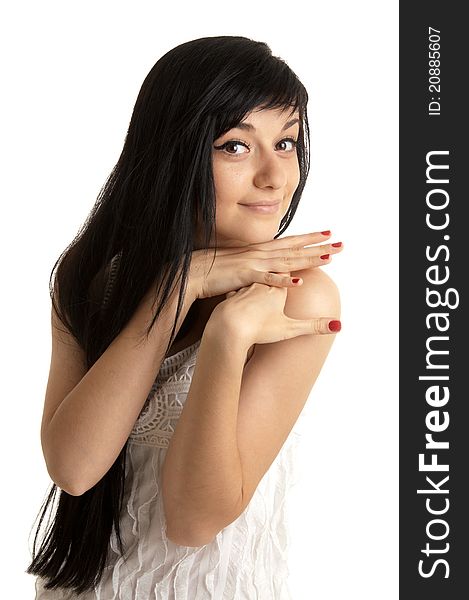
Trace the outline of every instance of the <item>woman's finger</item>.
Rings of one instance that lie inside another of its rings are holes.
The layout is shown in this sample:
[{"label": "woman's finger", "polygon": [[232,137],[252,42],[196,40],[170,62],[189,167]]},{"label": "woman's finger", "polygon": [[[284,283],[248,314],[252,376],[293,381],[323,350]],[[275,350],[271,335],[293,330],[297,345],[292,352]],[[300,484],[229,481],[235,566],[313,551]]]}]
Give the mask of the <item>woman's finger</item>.
[{"label": "woman's finger", "polygon": [[325,231],[323,232],[316,232],[283,237],[267,241],[244,245],[236,246],[221,247],[217,249],[217,254],[222,255],[237,254],[243,251],[262,250],[271,251],[292,248],[298,249],[308,245],[324,241],[330,237],[331,233],[330,231]]},{"label": "woman's finger", "polygon": [[288,248],[301,248],[310,244],[321,242],[329,238],[331,234],[331,231],[317,232],[288,236],[250,245],[252,249],[261,250],[269,250],[269,251]]},{"label": "woman's finger", "polygon": [[303,283],[302,278],[296,277],[291,277],[286,271],[284,275],[280,272],[262,271],[255,271],[254,277],[256,283],[261,283],[273,287],[297,287]]},{"label": "woman's finger", "polygon": [[275,249],[268,252],[263,251],[263,256],[266,258],[271,258],[288,257],[292,260],[298,257],[309,256],[320,256],[326,254],[335,254],[341,252],[343,248],[343,242],[336,242],[299,248],[290,247],[282,249]]},{"label": "woman's finger", "polygon": [[257,259],[264,262],[265,267],[260,263],[261,270],[267,270],[277,272],[284,270],[286,266],[292,271],[307,268],[322,266],[331,262],[332,256],[342,251],[343,247],[342,241],[338,243],[301,249],[289,254],[281,253],[276,256],[271,256]]},{"label": "woman's finger", "polygon": [[329,334],[335,334],[341,330],[341,321],[335,318],[327,317],[320,317],[307,320],[290,319],[293,328],[297,335],[316,334],[316,335]]}]

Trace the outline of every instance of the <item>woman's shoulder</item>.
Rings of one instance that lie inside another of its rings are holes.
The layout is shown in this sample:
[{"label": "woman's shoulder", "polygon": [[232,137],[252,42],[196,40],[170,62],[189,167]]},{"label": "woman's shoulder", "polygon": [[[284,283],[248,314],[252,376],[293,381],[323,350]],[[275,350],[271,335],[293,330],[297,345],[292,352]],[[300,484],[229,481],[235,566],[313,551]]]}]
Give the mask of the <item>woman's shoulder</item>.
[{"label": "woman's shoulder", "polygon": [[328,307],[332,308],[337,307],[340,302],[340,296],[338,287],[330,275],[329,275],[320,267],[305,269],[291,272],[291,277],[301,277],[303,280],[303,284],[297,287],[292,288],[288,288],[291,296],[308,301],[313,301],[315,305],[320,305],[325,308]]}]

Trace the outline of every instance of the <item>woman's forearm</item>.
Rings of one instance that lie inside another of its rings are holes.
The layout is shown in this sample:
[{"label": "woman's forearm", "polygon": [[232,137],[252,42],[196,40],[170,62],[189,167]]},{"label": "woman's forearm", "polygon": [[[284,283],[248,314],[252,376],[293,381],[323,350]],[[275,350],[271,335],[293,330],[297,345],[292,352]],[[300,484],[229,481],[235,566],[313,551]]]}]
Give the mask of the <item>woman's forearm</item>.
[{"label": "woman's forearm", "polygon": [[219,530],[231,522],[231,518],[236,515],[242,499],[242,472],[237,440],[237,416],[241,382],[248,344],[235,336],[230,336],[218,323],[208,320],[199,349],[190,389],[166,455],[162,475],[163,497],[166,516],[168,537],[175,543],[198,546],[209,542]]},{"label": "woman's forearm", "polygon": [[[48,425],[42,429],[41,438],[46,463],[52,479],[70,494],[81,495],[99,481],[107,472],[126,442],[151,388],[163,360],[176,312],[179,288],[177,287],[159,316],[147,340],[141,340],[155,312],[152,307],[153,289],[149,291],[128,323],[69,394],[63,399]],[[190,289],[185,295],[183,305],[176,329],[179,329],[194,299]]]}]

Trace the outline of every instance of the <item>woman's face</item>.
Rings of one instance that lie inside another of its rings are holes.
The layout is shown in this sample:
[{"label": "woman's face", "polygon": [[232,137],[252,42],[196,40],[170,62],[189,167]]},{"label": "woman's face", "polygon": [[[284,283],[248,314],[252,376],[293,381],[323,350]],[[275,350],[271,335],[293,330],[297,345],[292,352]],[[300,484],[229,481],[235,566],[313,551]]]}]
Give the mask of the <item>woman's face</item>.
[{"label": "woman's face", "polygon": [[[272,240],[278,231],[281,220],[287,211],[294,193],[299,183],[300,175],[296,145],[299,133],[298,111],[292,115],[289,111],[281,112],[281,108],[250,112],[238,127],[233,128],[215,140],[213,144],[212,160],[216,197],[216,229],[218,246],[235,246]],[[265,203],[278,202],[268,213],[245,206],[249,204]],[[196,249],[203,247],[196,244]],[[216,245],[211,242],[210,247]]]}]

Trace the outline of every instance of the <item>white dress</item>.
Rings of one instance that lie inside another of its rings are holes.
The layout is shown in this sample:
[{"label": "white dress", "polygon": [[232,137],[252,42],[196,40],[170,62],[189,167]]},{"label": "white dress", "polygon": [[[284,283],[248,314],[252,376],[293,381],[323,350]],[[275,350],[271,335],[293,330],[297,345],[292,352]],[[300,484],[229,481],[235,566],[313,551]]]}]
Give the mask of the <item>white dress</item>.
[{"label": "white dress", "polygon": [[292,600],[287,581],[288,575],[287,552],[290,541],[286,520],[286,499],[288,490],[297,480],[295,449],[301,435],[293,429],[273,463],[262,479],[245,511],[232,523],[219,532],[213,542],[200,547],[179,546],[166,537],[166,524],[161,492],[160,471],[168,446],[188,393],[201,340],[164,360],[153,386],[130,435],[127,450],[125,495],[121,520],[121,530],[127,560],[119,556],[114,531],[110,540],[111,552],[102,579],[93,592],[77,595],[68,590],[44,590],[41,578],[36,578],[36,600],[240,600]]}]

